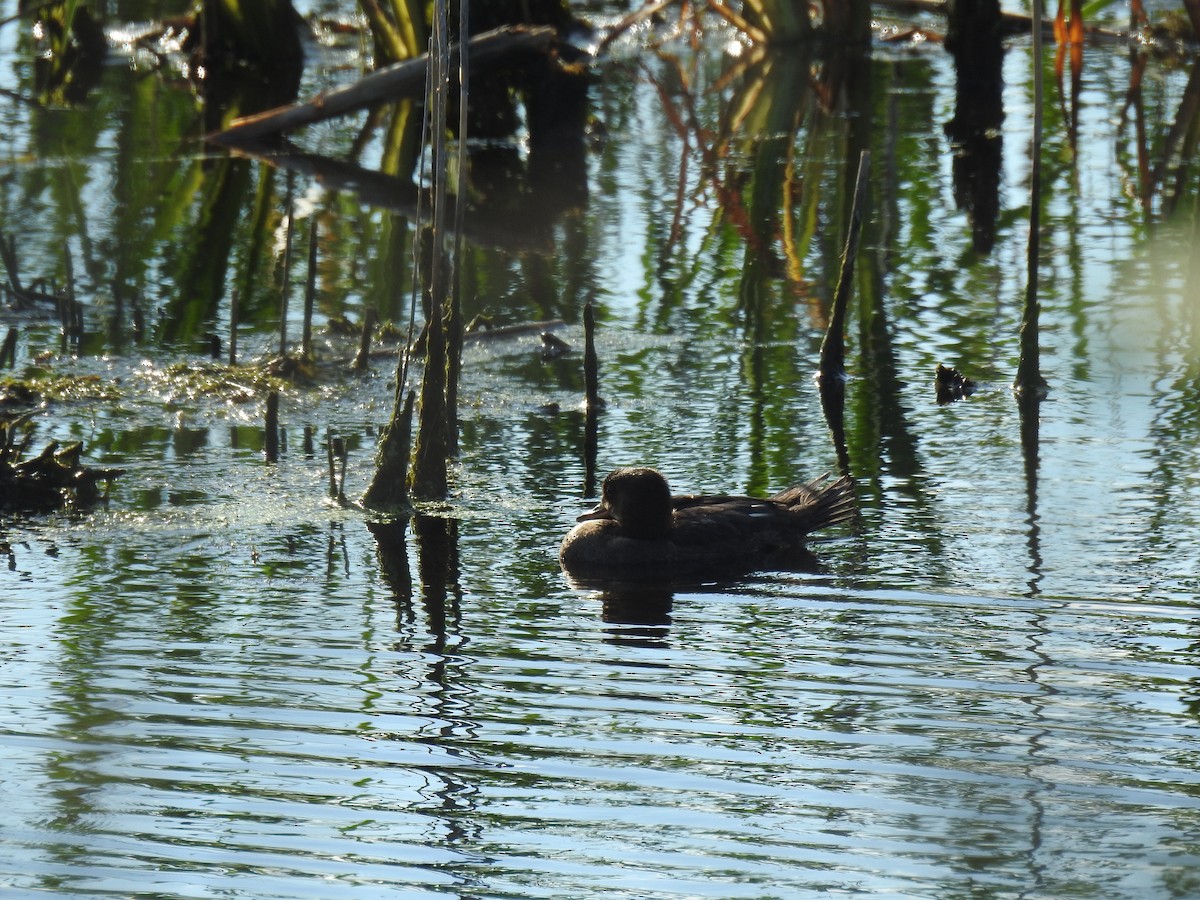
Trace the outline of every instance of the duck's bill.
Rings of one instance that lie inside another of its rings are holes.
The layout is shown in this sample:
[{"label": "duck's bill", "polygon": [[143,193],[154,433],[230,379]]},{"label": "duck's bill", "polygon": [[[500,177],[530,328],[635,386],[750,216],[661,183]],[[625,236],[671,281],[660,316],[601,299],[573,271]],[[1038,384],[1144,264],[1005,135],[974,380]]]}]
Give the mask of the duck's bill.
[{"label": "duck's bill", "polygon": [[580,522],[592,520],[605,519],[612,519],[613,517],[608,508],[602,503],[597,505],[594,509],[577,517],[576,521]]}]

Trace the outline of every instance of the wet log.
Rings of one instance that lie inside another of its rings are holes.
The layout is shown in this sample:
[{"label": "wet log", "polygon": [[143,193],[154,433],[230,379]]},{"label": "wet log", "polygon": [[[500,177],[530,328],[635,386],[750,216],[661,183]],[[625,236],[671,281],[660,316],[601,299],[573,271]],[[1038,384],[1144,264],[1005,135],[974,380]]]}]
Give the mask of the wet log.
[{"label": "wet log", "polygon": [[[398,94],[423,91],[429,64],[429,54],[389,66],[369,74],[353,84],[327,91],[304,103],[294,104],[235,120],[229,127],[208,136],[208,141],[227,146],[250,144],[316,122],[354,112],[379,102],[393,100]],[[514,56],[531,51],[547,51],[556,35],[555,29],[548,27],[530,28],[500,28],[474,37],[469,41],[468,54],[473,72],[511,60]],[[450,69],[457,68],[459,55],[456,47],[451,50]]]}]

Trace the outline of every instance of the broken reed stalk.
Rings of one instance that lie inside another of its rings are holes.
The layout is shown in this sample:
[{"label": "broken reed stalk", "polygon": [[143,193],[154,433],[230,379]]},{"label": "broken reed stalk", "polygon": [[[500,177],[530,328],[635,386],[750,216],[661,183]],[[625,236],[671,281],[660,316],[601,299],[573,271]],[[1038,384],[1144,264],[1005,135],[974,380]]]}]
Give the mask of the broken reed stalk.
[{"label": "broken reed stalk", "polygon": [[66,282],[63,293],[65,307],[68,319],[68,323],[64,330],[64,335],[68,334],[77,343],[82,342],[83,332],[83,313],[82,304],[77,300],[75,292],[72,255],[68,246],[64,246],[64,255]]},{"label": "broken reed stalk", "polygon": [[[1020,329],[1020,354],[1017,373],[1013,388],[1019,397],[1043,397],[1048,386],[1040,371],[1039,325],[1040,305],[1038,294],[1040,241],[1040,212],[1041,152],[1043,125],[1042,30],[1034,26],[1032,46],[1034,101],[1031,148],[1030,193],[1030,218],[1027,251],[1027,282]],[[1033,0],[1033,21],[1042,21],[1042,0]]]},{"label": "broken reed stalk", "polygon": [[371,341],[376,319],[376,314],[374,308],[368,308],[365,313],[361,329],[359,347],[352,364],[353,371],[365,371],[368,367],[371,350]]},{"label": "broken reed stalk", "polygon": [[312,355],[312,320],[315,301],[317,270],[317,240],[318,228],[315,216],[312,220],[309,234],[308,263],[306,282],[301,353],[303,358],[310,359]]},{"label": "broken reed stalk", "polygon": [[458,449],[458,385],[461,372],[464,332],[461,309],[462,286],[463,282],[461,264],[465,224],[467,191],[464,183],[468,167],[467,144],[469,97],[469,71],[471,44],[469,38],[469,0],[459,0],[458,59],[457,67],[459,84],[456,165],[459,183],[455,198],[451,260],[451,301],[448,313],[447,330],[448,348],[446,398],[447,432],[447,452],[454,455]]},{"label": "broken reed stalk", "polygon": [[239,292],[236,287],[231,292],[230,309],[229,361],[231,367],[235,366],[237,362],[237,343],[239,308]]},{"label": "broken reed stalk", "polygon": [[599,395],[598,384],[598,357],[595,347],[595,319],[593,306],[590,300],[585,303],[583,315],[585,340],[584,366],[585,382],[585,426],[584,459],[585,464],[584,497],[595,497],[596,481],[596,463],[598,452],[598,415],[604,404]]},{"label": "broken reed stalk", "polygon": [[348,457],[348,446],[344,438],[334,438],[334,453],[338,461],[338,470],[336,499],[339,504],[345,504],[346,500],[344,491]]},{"label": "broken reed stalk", "polygon": [[595,322],[594,311],[591,301],[585,303],[583,314],[585,342],[584,368],[585,380],[585,402],[588,409],[598,408],[602,403],[598,389],[598,358],[595,347]]},{"label": "broken reed stalk", "polygon": [[334,436],[332,431],[327,430],[327,439],[326,443],[329,480],[329,496],[338,503],[344,505],[346,501],[344,492],[345,478],[348,456],[348,447],[344,438]]},{"label": "broken reed stalk", "polygon": [[444,497],[448,490],[447,464],[448,460],[447,419],[445,407],[446,339],[441,304],[432,307],[426,335],[426,358],[422,378],[416,440],[413,452],[413,462],[410,485],[413,495],[419,499],[438,499]]},{"label": "broken reed stalk", "polygon": [[336,473],[334,461],[334,439],[331,431],[327,429],[326,441],[327,459],[327,467],[329,478],[329,497],[334,500],[337,496],[337,486]]},{"label": "broken reed stalk", "polygon": [[265,442],[264,455],[267,462],[277,462],[279,454],[279,395],[277,391],[273,391],[268,394],[266,406]]},{"label": "broken reed stalk", "polygon": [[290,262],[293,242],[294,222],[294,212],[292,188],[293,178],[293,173],[289,170],[286,212],[287,218],[283,265],[283,274],[280,298],[280,333],[279,354],[280,358],[286,358],[288,349],[287,340],[287,322],[289,302],[290,282]]},{"label": "broken reed stalk", "polygon": [[449,284],[446,247],[447,187],[446,130],[448,114],[449,67],[450,61],[447,0],[436,0],[434,10],[430,75],[433,197],[432,201],[431,250],[428,258],[430,290],[429,315],[426,332],[426,358],[422,381],[418,422],[410,487],[413,495],[420,499],[441,499],[448,493],[448,462],[452,444],[448,434],[452,419],[448,411],[448,389],[449,367],[448,327],[455,325],[454,296]]},{"label": "broken reed stalk", "polygon": [[73,270],[73,258],[68,244],[64,246],[65,277],[66,275],[65,295],[70,301],[73,308],[76,304],[76,299],[74,275]]},{"label": "broken reed stalk", "polygon": [[16,350],[18,335],[18,331],[16,327],[10,327],[5,338],[3,345],[0,349],[0,368],[4,367],[15,368]]},{"label": "broken reed stalk", "polygon": [[403,386],[398,386],[397,393],[398,414],[383,430],[376,454],[374,477],[363,498],[363,506],[377,511],[395,513],[406,512],[408,508],[407,481],[415,392],[410,390],[405,397],[402,408],[399,408],[399,396]]},{"label": "broken reed stalk", "polygon": [[853,285],[853,275],[866,202],[867,180],[870,162],[870,151],[864,150],[860,155],[855,184],[850,218],[837,286],[835,290],[829,324],[820,348],[819,375],[821,379],[840,378],[844,375],[845,339],[845,325],[849,301]]}]

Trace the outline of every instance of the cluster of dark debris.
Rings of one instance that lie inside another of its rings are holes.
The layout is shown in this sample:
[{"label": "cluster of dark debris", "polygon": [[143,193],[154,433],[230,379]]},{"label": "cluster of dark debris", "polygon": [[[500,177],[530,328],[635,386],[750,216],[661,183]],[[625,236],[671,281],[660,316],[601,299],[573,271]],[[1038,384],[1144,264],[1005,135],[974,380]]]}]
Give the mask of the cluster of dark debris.
[{"label": "cluster of dark debris", "polygon": [[64,508],[83,508],[105,498],[111,482],[123,472],[119,469],[103,469],[87,467],[80,462],[84,446],[79,441],[63,446],[57,441],[50,441],[37,455],[27,455],[33,432],[27,415],[6,421],[0,421],[0,510],[46,511]]}]

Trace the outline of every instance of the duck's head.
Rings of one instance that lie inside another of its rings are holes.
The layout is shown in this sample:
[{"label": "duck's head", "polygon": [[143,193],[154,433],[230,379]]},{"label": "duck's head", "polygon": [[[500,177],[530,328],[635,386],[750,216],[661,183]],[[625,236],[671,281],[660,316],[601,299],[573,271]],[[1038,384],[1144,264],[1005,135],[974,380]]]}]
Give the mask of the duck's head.
[{"label": "duck's head", "polygon": [[664,539],[669,536],[672,524],[672,499],[667,481],[657,470],[646,467],[622,467],[612,471],[604,480],[601,502],[593,511],[580,517],[580,521],[591,519],[614,519],[628,537],[643,539]]}]

